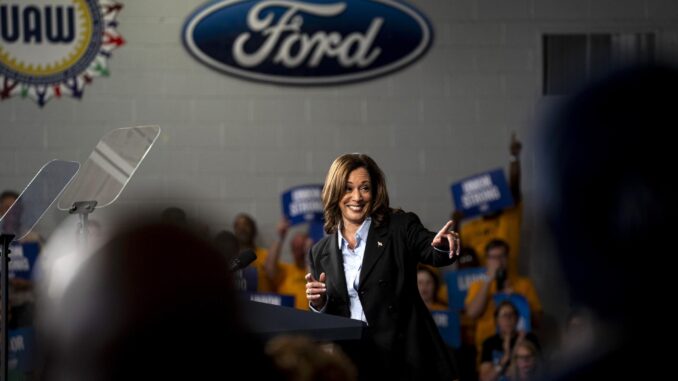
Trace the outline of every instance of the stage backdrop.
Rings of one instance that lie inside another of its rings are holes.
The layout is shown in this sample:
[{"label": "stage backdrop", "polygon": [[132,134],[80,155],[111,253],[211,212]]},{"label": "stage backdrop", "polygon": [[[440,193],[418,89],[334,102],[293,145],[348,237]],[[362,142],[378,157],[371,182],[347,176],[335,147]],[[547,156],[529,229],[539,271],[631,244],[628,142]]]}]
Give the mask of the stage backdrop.
[{"label": "stage backdrop", "polygon": [[[325,42],[336,44],[324,51],[323,60],[339,53],[336,43],[354,33],[355,47],[345,52],[345,62],[370,65],[375,48],[393,56],[380,64],[398,63],[389,70],[352,79],[349,83],[294,86],[228,73],[208,64],[185,46],[185,26],[205,4],[202,0],[77,0],[0,0],[4,17],[11,17],[14,8],[47,24],[47,5],[51,14],[68,20],[70,8],[77,27],[84,25],[107,32],[99,42],[78,30],[78,40],[52,34],[51,40],[32,23],[13,36],[8,28],[0,38],[0,62],[12,62],[6,52],[34,58],[44,71],[56,70],[91,53],[96,61],[77,68],[81,96],[74,98],[65,85],[41,107],[27,89],[23,96],[20,84],[0,102],[0,184],[3,189],[22,189],[40,167],[53,158],[84,161],[105,132],[118,127],[158,124],[164,131],[116,204],[103,213],[125,213],[126,208],[175,205],[186,209],[190,218],[207,218],[211,232],[230,227],[235,214],[246,211],[257,219],[263,247],[271,242],[281,213],[280,194],[296,185],[321,183],[332,160],[343,152],[365,152],[374,157],[386,174],[393,206],[417,212],[426,226],[434,230],[444,224],[453,208],[449,185],[461,179],[499,167],[507,170],[511,132],[525,143],[522,157],[524,205],[521,270],[535,280],[548,314],[566,316],[555,304],[564,299],[554,263],[542,241],[534,215],[534,123],[542,102],[543,59],[542,36],[546,33],[656,32],[656,55],[669,57],[678,50],[678,2],[663,0],[413,0],[401,1],[414,11],[391,7],[396,1],[374,1],[353,24],[324,24],[321,15],[290,16],[289,24],[325,32]],[[409,52],[391,50],[375,31],[394,31],[388,17],[397,13],[414,40],[401,39],[400,45]],[[37,228],[47,237],[64,215],[52,210]],[[96,6],[115,13],[115,17],[94,19],[86,15]],[[250,44],[260,26],[254,22],[249,41],[242,40],[250,54],[256,49]],[[297,70],[289,52],[278,60]],[[335,2],[351,13],[357,1]],[[266,72],[241,59],[250,72]],[[95,52],[82,48],[89,43],[100,44]],[[40,34],[44,49],[35,47]],[[15,47],[17,43],[28,44],[24,51]],[[411,50],[416,54],[400,66]],[[44,91],[38,83],[30,91]],[[232,32],[241,37],[247,29]],[[429,31],[429,41],[419,41]],[[5,90],[14,82],[0,84]]]}]

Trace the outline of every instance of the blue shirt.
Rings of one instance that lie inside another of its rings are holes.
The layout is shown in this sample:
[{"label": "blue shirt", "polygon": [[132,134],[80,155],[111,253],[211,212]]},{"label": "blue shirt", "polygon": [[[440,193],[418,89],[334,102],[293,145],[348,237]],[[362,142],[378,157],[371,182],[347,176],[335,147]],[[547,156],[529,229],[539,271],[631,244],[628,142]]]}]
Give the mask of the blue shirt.
[{"label": "blue shirt", "polygon": [[371,218],[367,217],[356,233],[355,236],[356,245],[352,251],[349,247],[348,242],[341,234],[341,229],[338,229],[337,234],[339,248],[342,253],[344,270],[349,298],[350,318],[367,322],[361,302],[358,295],[359,281],[367,239],[371,222]]}]

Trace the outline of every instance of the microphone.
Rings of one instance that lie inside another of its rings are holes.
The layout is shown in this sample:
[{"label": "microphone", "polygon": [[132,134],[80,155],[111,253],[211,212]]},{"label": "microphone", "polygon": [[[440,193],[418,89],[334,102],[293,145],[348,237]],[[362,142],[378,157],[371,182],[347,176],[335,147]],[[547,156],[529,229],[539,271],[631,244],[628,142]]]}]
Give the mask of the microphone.
[{"label": "microphone", "polygon": [[505,269],[499,268],[496,273],[497,289],[499,291],[503,291],[504,289],[507,276],[507,273]]},{"label": "microphone", "polygon": [[242,252],[235,257],[231,262],[229,268],[231,272],[234,272],[245,268],[257,258],[256,254],[251,250],[249,249]]}]

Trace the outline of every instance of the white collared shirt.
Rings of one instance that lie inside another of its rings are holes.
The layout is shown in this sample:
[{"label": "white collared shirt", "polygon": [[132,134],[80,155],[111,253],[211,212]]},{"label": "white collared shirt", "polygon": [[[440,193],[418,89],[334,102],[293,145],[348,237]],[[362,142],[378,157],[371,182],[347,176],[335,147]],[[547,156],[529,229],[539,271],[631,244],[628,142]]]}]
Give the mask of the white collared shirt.
[{"label": "white collared shirt", "polygon": [[363,223],[357,231],[355,235],[356,246],[352,251],[349,247],[348,242],[341,234],[341,228],[338,229],[337,234],[338,243],[343,259],[343,263],[349,299],[349,306],[352,319],[361,320],[367,323],[363,308],[358,294],[360,274],[368,235],[371,222],[371,218],[367,217]]}]

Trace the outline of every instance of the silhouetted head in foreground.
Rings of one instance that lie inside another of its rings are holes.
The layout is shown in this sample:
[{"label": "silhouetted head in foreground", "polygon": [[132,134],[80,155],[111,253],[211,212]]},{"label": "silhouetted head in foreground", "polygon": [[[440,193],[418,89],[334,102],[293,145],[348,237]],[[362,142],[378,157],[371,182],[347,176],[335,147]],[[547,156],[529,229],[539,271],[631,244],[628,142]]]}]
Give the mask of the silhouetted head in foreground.
[{"label": "silhouetted head in foreground", "polygon": [[217,248],[228,260],[232,260],[240,252],[239,245],[237,238],[232,232],[225,230],[221,230],[216,236],[214,241]]},{"label": "silhouetted head in foreground", "polygon": [[317,343],[304,336],[280,335],[270,340],[266,346],[266,351],[272,359],[282,376],[279,380],[288,381],[353,381],[357,379],[357,371],[355,366],[339,346],[333,343],[325,344]]},{"label": "silhouetted head in foreground", "polygon": [[180,379],[226,379],[238,369],[245,369],[257,379],[270,377],[271,362],[265,358],[262,345],[250,335],[240,323],[238,305],[226,258],[211,245],[178,225],[152,223],[121,231],[84,263],[66,289],[60,300],[44,313],[40,345],[44,353],[44,380],[65,380]]},{"label": "silhouetted head in foreground", "polygon": [[[669,288],[656,281],[670,278],[670,267],[663,260],[651,260],[665,255],[675,229],[676,207],[676,190],[670,185],[674,181],[676,141],[672,130],[678,123],[676,92],[678,88],[678,70],[661,66],[647,66],[625,70],[590,86],[564,103],[546,126],[541,146],[545,180],[542,192],[547,220],[553,232],[565,276],[569,284],[572,302],[590,310],[599,323],[594,333],[595,353],[589,359],[605,353],[616,353],[626,357],[632,347],[642,350],[657,332],[644,328],[673,326],[673,322],[664,322],[668,314],[663,307],[672,301],[668,294]],[[627,371],[640,362],[634,354],[635,360],[613,369]],[[648,303],[650,297],[664,299],[661,305]]]}]

